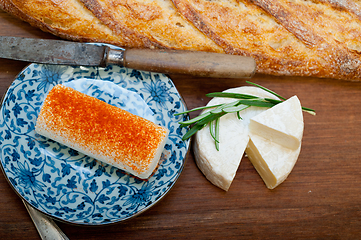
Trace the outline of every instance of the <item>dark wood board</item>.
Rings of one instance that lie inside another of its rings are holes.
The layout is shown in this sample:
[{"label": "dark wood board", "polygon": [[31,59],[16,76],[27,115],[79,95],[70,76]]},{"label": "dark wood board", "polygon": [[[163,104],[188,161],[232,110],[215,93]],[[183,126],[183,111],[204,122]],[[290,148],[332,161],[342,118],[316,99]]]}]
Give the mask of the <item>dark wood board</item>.
[{"label": "dark wood board", "polygon": [[[316,117],[304,113],[305,127],[301,153],[294,169],[286,181],[274,190],[268,190],[247,157],[243,158],[234,181],[227,193],[210,184],[196,166],[192,152],[188,155],[183,173],[174,187],[166,197],[155,206],[141,215],[126,222],[102,227],[82,227],[61,223],[57,223],[70,239],[211,239],[358,239],[361,235],[361,163],[360,159],[361,147],[361,83],[330,79],[257,75],[251,80],[287,97],[297,95],[304,106],[317,110]],[[1,172],[0,177],[0,239],[40,239],[38,234],[22,202]],[[245,79],[218,79],[196,78],[171,74],[171,78],[187,104],[188,108],[192,108],[205,105],[209,100],[204,94],[245,85]],[[40,31],[0,10],[0,35],[55,39],[53,35]],[[28,64],[0,58],[0,97],[4,95],[8,87],[17,75]],[[198,113],[191,113],[192,118]]]}]

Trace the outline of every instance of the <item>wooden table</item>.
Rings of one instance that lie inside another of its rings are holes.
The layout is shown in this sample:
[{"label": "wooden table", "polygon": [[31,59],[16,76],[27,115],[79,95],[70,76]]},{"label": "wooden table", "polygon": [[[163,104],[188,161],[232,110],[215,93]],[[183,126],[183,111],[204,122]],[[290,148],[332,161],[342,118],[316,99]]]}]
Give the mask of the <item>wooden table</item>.
[{"label": "wooden table", "polygon": [[[361,109],[361,83],[329,79],[290,77],[281,77],[257,75],[251,80],[267,87],[286,97],[297,95],[304,106],[317,110],[317,116],[304,114],[305,126],[302,149],[297,164],[286,181],[274,190],[268,190],[248,159],[244,157],[234,180],[228,192],[224,192],[207,181],[195,164],[193,153],[189,154],[182,175],[170,193],[158,204],[141,215],[126,222],[102,227],[82,227],[59,223],[60,228],[72,239],[223,239],[227,238],[244,239],[356,239],[361,237]],[[0,173],[0,239],[40,239],[38,234],[20,199],[12,189],[3,175]],[[171,77],[189,108],[205,105],[209,100],[204,94],[245,85],[245,79],[217,79],[195,78],[175,75]],[[5,13],[0,11],[0,35],[5,35],[51,39],[55,37],[30,26]],[[27,64],[22,62],[0,59],[0,96],[4,95],[8,87],[16,76]]]}]

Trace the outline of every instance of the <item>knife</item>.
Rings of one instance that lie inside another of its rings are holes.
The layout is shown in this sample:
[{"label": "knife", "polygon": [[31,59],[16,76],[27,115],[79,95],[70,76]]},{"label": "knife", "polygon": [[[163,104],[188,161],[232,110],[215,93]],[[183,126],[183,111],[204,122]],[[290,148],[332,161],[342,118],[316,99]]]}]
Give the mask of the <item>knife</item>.
[{"label": "knife", "polygon": [[51,218],[40,212],[33,207],[24,200],[22,200],[34,224],[42,240],[43,239],[49,239],[64,240],[69,240],[69,239],[53,220]]},{"label": "knife", "polygon": [[134,69],[155,72],[174,74],[183,74],[201,77],[230,78],[249,78],[253,76],[256,70],[256,65],[255,60],[251,57],[218,53],[203,52],[197,51],[153,49],[128,49],[112,48],[106,45],[99,45],[61,40],[50,40],[0,36],[0,58],[3,58],[38,63],[64,65],[87,66],[99,66],[103,67],[112,64]]}]

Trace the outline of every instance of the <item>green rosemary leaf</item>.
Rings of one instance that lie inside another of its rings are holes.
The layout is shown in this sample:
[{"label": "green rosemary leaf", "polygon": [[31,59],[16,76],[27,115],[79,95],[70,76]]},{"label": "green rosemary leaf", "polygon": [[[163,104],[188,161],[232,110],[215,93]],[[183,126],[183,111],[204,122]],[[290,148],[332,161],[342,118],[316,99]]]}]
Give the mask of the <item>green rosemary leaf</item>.
[{"label": "green rosemary leaf", "polygon": [[302,106],[302,110],[312,115],[316,115],[316,114],[315,110],[309,108],[303,107]]},{"label": "green rosemary leaf", "polygon": [[274,92],[262,86],[252,82],[248,81],[245,82],[252,85],[253,85],[262,89],[276,96],[281,99],[285,100],[287,99]]},{"label": "green rosemary leaf", "polygon": [[264,98],[265,101],[275,104],[275,105],[284,101],[281,100],[268,98]]},{"label": "green rosemary leaf", "polygon": [[214,141],[216,141],[214,130],[214,128],[215,122],[213,121],[212,120],[209,124],[209,128],[210,134]]},{"label": "green rosemary leaf", "polygon": [[[315,110],[309,108],[303,107],[302,108],[303,111],[308,113],[312,115],[316,115],[316,114]],[[282,102],[284,101],[273,99],[265,98],[266,101],[273,103],[276,105],[277,104]]]},{"label": "green rosemary leaf", "polygon": [[239,100],[240,103],[246,105],[260,107],[269,107],[269,108],[274,106],[275,104],[262,100]]},{"label": "green rosemary leaf", "polygon": [[223,104],[219,104],[217,105],[209,106],[205,106],[196,108],[186,111],[174,114],[174,116],[176,116],[184,114],[188,114],[188,113],[196,111],[201,110],[212,108],[218,107],[222,105]]},{"label": "green rosemary leaf", "polygon": [[220,97],[227,98],[244,99],[254,99],[259,98],[259,97],[251,95],[245,94],[236,93],[222,92],[216,92],[212,93],[209,93],[205,95],[208,97]]},{"label": "green rosemary leaf", "polygon": [[180,123],[182,127],[187,126],[194,124],[199,125],[205,125],[214,120],[226,114],[227,113],[222,112],[218,114],[212,114],[209,110],[209,112],[204,113],[190,120],[184,122],[180,122]]},{"label": "green rosemary leaf", "polygon": [[[242,99],[238,101],[241,104],[254,106],[261,107],[271,107],[275,105],[267,101],[266,102],[264,98],[260,98],[255,96],[243,94],[229,93],[210,93],[212,94],[207,94],[208,96],[217,97],[222,97],[233,98]],[[245,98],[244,97],[244,96],[249,96]]]},{"label": "green rosemary leaf", "polygon": [[211,137],[213,138],[215,142],[219,142],[219,141],[216,135],[216,122],[218,119],[214,121],[212,121],[208,124],[210,124],[209,128]]},{"label": "green rosemary leaf", "polygon": [[241,120],[242,120],[242,118],[240,114],[240,111],[238,111],[237,114],[238,119]]},{"label": "green rosemary leaf", "polygon": [[222,107],[221,105],[220,107],[218,107],[210,111],[212,114],[218,114],[223,112]]},{"label": "green rosemary leaf", "polygon": [[201,125],[205,125],[212,121],[216,120],[216,119],[221,117],[227,113],[224,112],[222,112],[218,114],[213,114],[208,117],[204,118],[196,123],[197,124]]},{"label": "green rosemary leaf", "polygon": [[178,123],[184,126],[186,126],[196,123],[196,122],[201,120],[213,114],[210,112],[205,112],[194,118],[186,121],[180,122]]},{"label": "green rosemary leaf", "polygon": [[249,105],[245,105],[241,104],[241,105],[231,107],[223,108],[223,111],[227,113],[237,112],[238,113],[243,110],[250,107]]},{"label": "green rosemary leaf", "polygon": [[231,102],[229,103],[223,104],[220,106],[212,110],[211,109],[211,113],[216,114],[218,114],[224,111],[222,110],[225,108],[232,107],[238,104],[240,102],[238,101],[233,101],[235,102]]},{"label": "green rosemary leaf", "polygon": [[215,146],[217,151],[219,151],[219,128],[220,128],[219,125],[220,118],[217,118],[215,121]]},{"label": "green rosemary leaf", "polygon": [[202,129],[205,125],[199,125],[198,124],[194,125],[183,137],[182,140],[184,141],[190,138],[191,137],[197,132]]}]

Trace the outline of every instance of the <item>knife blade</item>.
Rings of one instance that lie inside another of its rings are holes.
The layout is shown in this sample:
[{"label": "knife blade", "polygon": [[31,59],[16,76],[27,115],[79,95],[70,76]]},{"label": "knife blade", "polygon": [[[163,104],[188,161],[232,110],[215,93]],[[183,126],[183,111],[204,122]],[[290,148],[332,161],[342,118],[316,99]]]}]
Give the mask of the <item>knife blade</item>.
[{"label": "knife blade", "polygon": [[63,65],[86,66],[97,66],[104,67],[111,64],[139,70],[171,74],[182,74],[200,77],[229,78],[249,78],[253,76],[256,71],[256,65],[255,60],[251,57],[218,53],[196,51],[153,49],[131,49],[113,48],[106,45],[99,45],[84,43],[61,40],[53,40],[0,36],[0,58],[10,59],[37,63]]},{"label": "knife blade", "polygon": [[37,210],[24,200],[22,199],[23,202],[42,240],[43,239],[50,239],[65,240],[69,240],[69,239],[65,234],[51,218],[42,213]]}]

